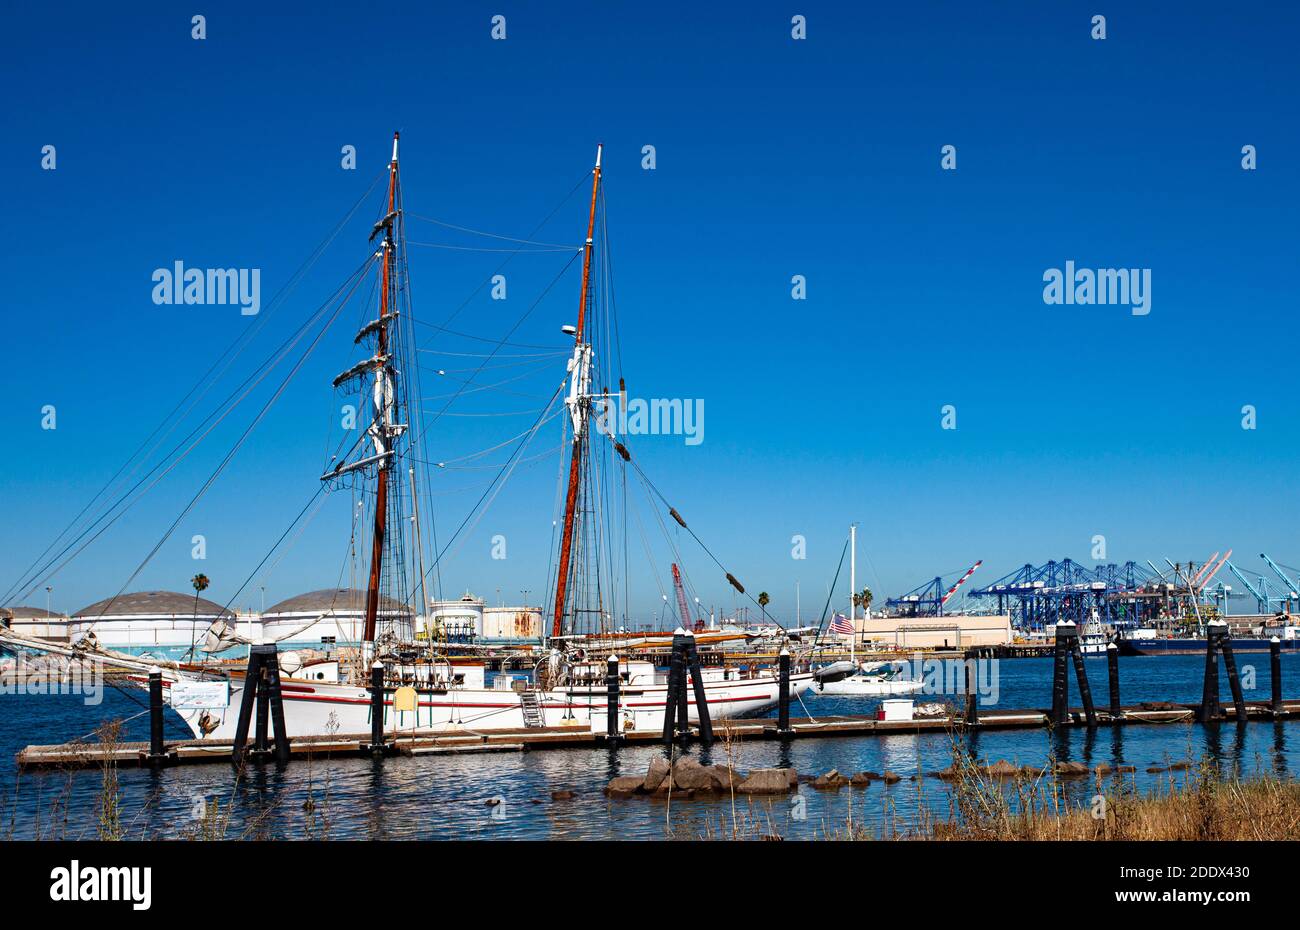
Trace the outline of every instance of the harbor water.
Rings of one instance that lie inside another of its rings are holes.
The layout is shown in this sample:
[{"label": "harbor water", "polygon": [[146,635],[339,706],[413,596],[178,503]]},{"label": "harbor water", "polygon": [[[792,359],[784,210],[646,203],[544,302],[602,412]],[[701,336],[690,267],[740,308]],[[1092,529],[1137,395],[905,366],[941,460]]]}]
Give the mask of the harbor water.
[{"label": "harbor water", "polygon": [[[796,840],[835,835],[851,823],[885,835],[915,825],[922,813],[943,820],[954,816],[949,784],[929,774],[949,766],[953,755],[952,736],[944,733],[723,743],[688,750],[708,762],[730,764],[743,770],[791,765],[801,773],[892,771],[903,780],[824,792],[801,784],[798,797],[711,797],[609,800],[600,790],[614,775],[643,775],[658,745],[396,758],[296,761],[284,770],[250,765],[238,779],[228,764],[185,766],[155,772],[131,767],[118,768],[122,832],[127,839],[195,835],[205,812],[220,811],[222,838],[440,839],[647,839],[728,837],[738,822],[742,835],[775,834]],[[1137,767],[1127,778],[1142,792],[1182,783],[1206,759],[1228,774],[1290,773],[1300,769],[1300,722],[1200,725],[1192,723],[1068,729],[1054,735],[1043,729],[977,732],[971,737],[974,753],[982,760],[1041,766],[1050,759]],[[94,839],[99,828],[104,780],[102,771],[16,771],[14,756],[24,745],[59,743],[87,736],[103,719],[124,718],[123,740],[147,740],[144,694],[107,688],[99,706],[89,706],[77,695],[1,695],[0,702],[0,775],[3,785],[0,837]],[[1124,659],[1121,663],[1122,703],[1200,700],[1204,660],[1196,655]],[[998,662],[998,709],[1050,707],[1051,659],[1017,659]],[[869,713],[875,701],[810,694],[791,708],[795,717]],[[1254,687],[1245,693],[1247,701],[1269,699],[1268,656],[1244,654],[1237,663]],[[1095,703],[1107,702],[1106,662],[1099,657],[1086,660]],[[1097,792],[1092,777],[1061,780],[1070,803],[1082,805]],[[1285,697],[1300,697],[1300,656],[1282,655]],[[168,738],[185,739],[190,735],[169,711]],[[1192,772],[1147,772],[1174,762],[1190,762]],[[1071,704],[1079,698],[1071,668]],[[574,792],[570,799],[553,799],[553,792]],[[1224,702],[1231,703],[1223,673]]]}]

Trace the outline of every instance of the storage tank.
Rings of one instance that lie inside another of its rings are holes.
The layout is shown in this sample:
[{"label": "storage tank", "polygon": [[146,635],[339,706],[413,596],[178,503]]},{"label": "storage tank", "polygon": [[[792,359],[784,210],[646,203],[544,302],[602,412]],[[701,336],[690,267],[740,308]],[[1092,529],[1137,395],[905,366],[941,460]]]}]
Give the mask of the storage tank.
[{"label": "storage tank", "polygon": [[541,637],[541,609],[537,607],[502,607],[486,607],[483,611],[482,636],[483,640],[503,642],[539,641]]},{"label": "storage tank", "polygon": [[203,642],[207,629],[218,619],[235,622],[235,614],[217,604],[194,594],[164,591],[144,591],[124,594],[102,600],[77,611],[68,623],[69,638],[75,640],[92,631],[103,646],[126,653],[164,658],[178,658],[189,655]]},{"label": "storage tank", "polygon": [[465,641],[483,636],[484,626],[484,601],[467,592],[461,598],[453,600],[436,600],[431,602],[429,614],[425,621],[425,629],[433,638],[454,641]]},{"label": "storage tank", "polygon": [[[262,636],[279,643],[282,649],[356,646],[364,635],[367,591],[357,589],[323,589],[294,596],[269,607],[261,617]],[[377,616],[377,633],[391,631],[399,640],[408,641],[414,638],[414,623],[411,608],[396,599],[380,595]]]}]

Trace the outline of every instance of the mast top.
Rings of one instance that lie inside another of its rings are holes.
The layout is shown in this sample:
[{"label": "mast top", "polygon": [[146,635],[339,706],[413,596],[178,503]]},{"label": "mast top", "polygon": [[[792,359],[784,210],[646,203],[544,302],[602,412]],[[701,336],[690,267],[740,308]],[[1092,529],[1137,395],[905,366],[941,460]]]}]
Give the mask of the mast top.
[{"label": "mast top", "polygon": [[[394,133],[393,142],[392,163],[396,163],[398,160],[398,142],[400,133],[395,131]],[[599,162],[599,155],[598,160]]]},{"label": "mast top", "polygon": [[598,170],[601,166],[601,159],[603,147],[603,143],[598,143],[596,161],[595,166]]}]

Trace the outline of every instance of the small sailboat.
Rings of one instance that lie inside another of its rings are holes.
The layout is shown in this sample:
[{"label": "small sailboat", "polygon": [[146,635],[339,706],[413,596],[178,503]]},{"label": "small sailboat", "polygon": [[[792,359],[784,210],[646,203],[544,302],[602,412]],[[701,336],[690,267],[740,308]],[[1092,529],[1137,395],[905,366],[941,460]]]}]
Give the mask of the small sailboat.
[{"label": "small sailboat", "polygon": [[813,672],[816,682],[813,690],[815,694],[826,694],[840,696],[869,696],[873,697],[912,694],[921,691],[924,682],[903,678],[909,663],[901,660],[887,660],[889,661],[837,662]]}]

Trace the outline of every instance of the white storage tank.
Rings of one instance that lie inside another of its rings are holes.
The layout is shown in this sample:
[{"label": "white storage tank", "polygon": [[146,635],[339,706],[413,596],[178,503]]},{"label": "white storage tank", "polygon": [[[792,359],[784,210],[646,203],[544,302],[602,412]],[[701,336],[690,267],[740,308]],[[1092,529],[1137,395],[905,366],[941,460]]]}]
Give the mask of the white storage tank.
[{"label": "white storage tank", "polygon": [[97,602],[76,612],[68,623],[69,637],[75,641],[92,631],[102,646],[121,652],[165,658],[178,658],[191,654],[203,643],[207,629],[218,619],[234,623],[236,615],[216,603],[191,593],[160,591],[144,591],[123,594]]},{"label": "white storage tank", "polygon": [[[282,650],[301,648],[326,649],[331,647],[356,646],[364,635],[367,592],[359,589],[324,589],[294,596],[269,607],[261,616],[261,632],[264,637],[277,642]],[[395,599],[380,595],[376,629],[381,633],[390,630],[399,640],[408,641],[414,638],[414,623],[411,608]]]},{"label": "white storage tank", "polygon": [[69,620],[67,616],[56,612],[49,612],[41,607],[17,606],[10,608],[0,609],[0,615],[6,615],[5,624],[15,632],[23,635],[60,642],[67,642],[69,638]]},{"label": "white storage tank", "polygon": [[436,639],[461,640],[483,637],[484,627],[484,602],[467,591],[461,598],[453,600],[437,600],[431,602],[429,614],[425,621],[425,631]]},{"label": "white storage tank", "polygon": [[482,638],[489,641],[514,642],[540,640],[542,626],[541,607],[509,607],[484,607],[483,615]]}]

